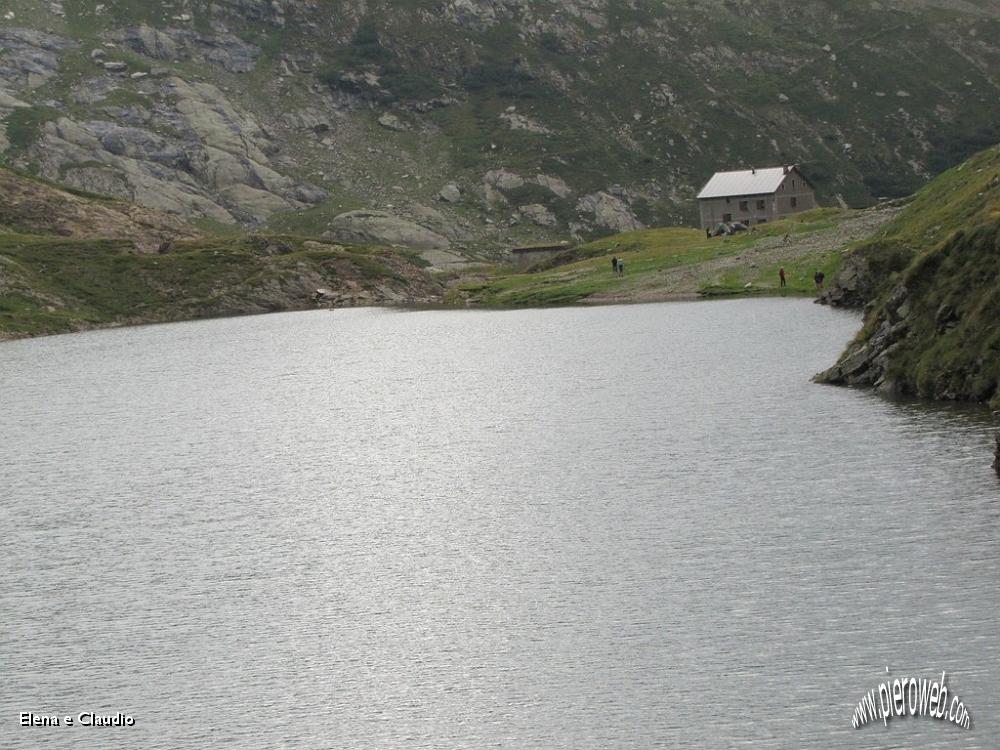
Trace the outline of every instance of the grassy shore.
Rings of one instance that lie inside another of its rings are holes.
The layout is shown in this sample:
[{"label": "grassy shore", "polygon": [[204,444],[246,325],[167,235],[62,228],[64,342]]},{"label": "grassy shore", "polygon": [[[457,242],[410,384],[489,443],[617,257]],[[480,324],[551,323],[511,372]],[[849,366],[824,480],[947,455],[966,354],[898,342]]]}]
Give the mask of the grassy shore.
[{"label": "grassy shore", "polygon": [[[835,366],[818,376],[825,382],[870,385],[887,392],[945,400],[960,400],[989,403],[994,409],[1000,408],[1000,228],[1000,146],[992,147],[941,175],[916,194],[902,213],[846,258],[839,289],[851,282],[849,292],[831,300],[845,305],[866,306],[869,311],[862,329]],[[861,273],[868,283],[856,282]]]},{"label": "grassy shore", "polygon": [[176,243],[166,254],[139,253],[128,240],[84,240],[0,232],[0,339],[50,334],[114,326],[315,307],[311,294],[321,287],[341,304],[375,304],[434,301],[440,298],[441,287],[424,270],[417,254],[387,249],[336,245],[289,236],[272,237],[211,238]]},{"label": "grassy shore", "polygon": [[[335,245],[293,236],[217,236],[174,242],[166,253],[137,252],[130,240],[76,239],[0,230],[0,339],[144,323],[314,307],[311,295],[318,287],[332,290],[337,304],[409,303],[496,306],[539,306],[578,303],[608,304],[720,296],[776,294],[815,295],[814,272],[821,269],[831,279],[847,249],[890,218],[893,210],[848,211],[821,209],[728,238],[706,238],[703,231],[685,228],[652,229],[613,236],[578,247],[527,273],[514,273],[510,268],[482,266],[472,273],[429,275],[417,253],[381,248]],[[616,276],[609,267],[614,255],[625,259],[625,276]],[[778,268],[786,270],[787,289],[778,289]]]},{"label": "grassy shore", "polygon": [[[649,229],[616,235],[574,248],[521,274],[508,267],[456,280],[448,294],[449,302],[488,306],[526,306],[583,303],[634,302],[714,296],[777,294],[808,295],[815,294],[814,273],[822,270],[830,280],[839,267],[844,253],[894,215],[895,209],[859,211],[820,208],[789,219],[755,227],[754,231],[729,237],[707,238],[703,230],[684,228]],[[625,260],[625,276],[612,274],[610,260],[614,255]],[[782,290],[779,285],[779,268],[785,268],[787,287]]]}]

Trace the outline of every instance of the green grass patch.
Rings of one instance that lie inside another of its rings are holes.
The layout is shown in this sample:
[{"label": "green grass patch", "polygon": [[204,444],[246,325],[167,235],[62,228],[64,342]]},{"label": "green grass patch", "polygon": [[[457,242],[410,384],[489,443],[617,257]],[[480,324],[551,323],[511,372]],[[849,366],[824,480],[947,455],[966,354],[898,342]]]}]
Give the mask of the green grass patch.
[{"label": "green grass patch", "polygon": [[944,174],[917,193],[900,215],[871,241],[858,247],[846,263],[861,264],[874,278],[869,300],[871,307],[864,326],[848,351],[854,352],[905,325],[905,329],[882,354],[885,358],[885,378],[901,392],[937,399],[989,402],[995,408],[1000,407],[1000,328],[995,324],[1000,317],[1000,147],[994,146]]},{"label": "green grass patch", "polygon": [[61,112],[52,107],[40,106],[22,107],[13,110],[6,120],[6,134],[12,149],[23,151],[30,147],[40,136],[43,126],[48,122],[53,121],[62,116]]},{"label": "green grass patch", "polygon": [[1000,216],[1000,146],[994,146],[960,165],[943,173],[911,198],[895,220],[886,225],[868,241],[858,245],[852,252],[864,262],[873,281],[869,295],[873,298],[888,291],[899,274],[924,252],[930,251],[958,231],[964,231]]},{"label": "green grass patch", "polygon": [[[846,211],[819,208],[784,221],[759,226],[759,231],[737,235],[725,240],[718,238],[707,239],[703,231],[686,228],[648,229],[611,236],[570,249],[524,273],[498,271],[490,278],[458,283],[458,297],[481,305],[506,306],[561,304],[578,302],[594,295],[629,295],[658,287],[658,274],[683,266],[697,267],[716,259],[738,256],[739,263],[714,276],[709,274],[687,292],[708,295],[761,294],[815,294],[814,273],[821,269],[829,280],[840,266],[842,254],[834,251],[813,254],[758,266],[754,253],[755,246],[763,240],[790,234],[810,233],[827,229]],[[625,260],[625,276],[620,278],[611,272],[610,262],[613,255]],[[785,266],[788,287],[783,293],[778,287],[778,269]]]},{"label": "green grass patch", "polygon": [[[699,286],[699,293],[703,296],[768,295],[779,294],[803,296],[814,296],[817,292],[814,276],[818,272],[824,272],[826,285],[830,283],[843,263],[843,253],[832,251],[807,255],[777,263],[771,263],[756,267],[747,265],[736,269],[731,269],[718,276],[705,279]],[[781,289],[779,274],[781,268],[785,269],[786,287]]]},{"label": "green grass patch", "polygon": [[305,244],[306,238],[291,236],[212,237],[204,240],[177,242],[169,254],[137,254],[129,242],[108,240],[79,240],[0,233],[0,269],[6,282],[0,297],[0,335],[34,335],[121,324],[178,320],[264,310],[301,309],[312,306],[304,277],[335,289],[348,282],[356,291],[389,285],[404,291],[416,282],[422,284],[429,279],[422,274],[412,254],[360,246]]}]

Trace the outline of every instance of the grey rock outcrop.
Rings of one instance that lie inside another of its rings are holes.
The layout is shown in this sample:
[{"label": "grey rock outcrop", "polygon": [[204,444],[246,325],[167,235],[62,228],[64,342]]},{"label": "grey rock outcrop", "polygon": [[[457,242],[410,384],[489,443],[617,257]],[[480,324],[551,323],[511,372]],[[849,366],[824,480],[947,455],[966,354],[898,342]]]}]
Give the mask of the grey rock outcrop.
[{"label": "grey rock outcrop", "polygon": [[887,300],[885,312],[875,333],[862,343],[852,345],[834,366],[818,374],[813,378],[815,382],[831,384],[869,386],[886,395],[894,395],[897,391],[896,385],[886,374],[891,356],[910,329],[910,323],[906,316],[908,311],[906,286],[898,285]]},{"label": "grey rock outcrop", "polygon": [[574,192],[565,181],[558,177],[545,174],[539,174],[534,177],[534,182],[540,186],[546,189],[558,198],[569,198]]},{"label": "grey rock outcrop", "polygon": [[[303,208],[326,199],[325,190],[293,179],[276,170],[268,157],[276,147],[254,117],[234,106],[215,85],[173,78],[141,84],[154,96],[160,92],[170,95],[156,105],[155,115],[140,105],[104,108],[112,115],[122,115],[129,124],[105,120],[78,122],[66,117],[45,125],[41,141],[31,150],[45,177],[64,180],[76,187],[119,197],[168,212],[232,223],[258,224],[275,213]],[[88,80],[83,87],[91,100],[115,90],[108,77]],[[168,129],[152,130],[151,123]]]},{"label": "grey rock outcrop", "polygon": [[195,41],[195,47],[207,61],[220,66],[233,73],[247,73],[252,71],[256,66],[261,50],[255,45],[244,41],[232,34],[228,33],[214,37],[198,37]]},{"label": "grey rock outcrop", "polygon": [[0,88],[6,88],[10,90],[28,90],[38,88],[58,73],[59,67],[59,54],[65,50],[76,47],[76,43],[71,40],[52,34],[25,28],[0,29]]},{"label": "grey rock outcrop", "polygon": [[43,176],[89,191],[130,200],[147,207],[181,215],[210,218],[223,223],[234,223],[235,219],[227,210],[206,195],[204,188],[190,175],[165,165],[142,160],[133,156],[114,154],[104,148],[98,133],[89,127],[66,118],[45,124],[41,139],[31,150]]},{"label": "grey rock outcrop", "polygon": [[394,114],[386,112],[379,116],[378,123],[382,127],[392,131],[403,132],[409,129],[407,125],[399,117]]},{"label": "grey rock outcrop", "polygon": [[547,208],[543,205],[539,204],[529,204],[520,207],[518,211],[521,216],[527,220],[539,226],[546,227],[552,227],[557,226],[558,222],[556,216]]},{"label": "grey rock outcrop", "polygon": [[863,256],[855,254],[847,256],[841,269],[817,301],[822,304],[827,304],[837,307],[860,308],[868,304],[877,292],[880,277],[872,272],[867,261]]},{"label": "grey rock outcrop", "polygon": [[136,127],[124,127],[111,123],[98,121],[85,124],[97,138],[102,148],[112,154],[164,164],[174,168],[189,171],[190,167],[189,157],[183,148],[170,143],[164,138],[152,132]]},{"label": "grey rock outcrop", "polygon": [[142,127],[146,125],[150,122],[152,115],[150,111],[146,107],[139,105],[132,105],[128,106],[111,106],[102,108],[101,112],[115,121],[123,124],[128,127]]},{"label": "grey rock outcrop", "polygon": [[450,241],[440,234],[424,226],[383,211],[365,210],[356,210],[337,215],[332,221],[329,230],[323,234],[324,238],[345,242],[392,245],[402,245],[416,248],[444,250],[450,248]]},{"label": "grey rock outcrop", "polygon": [[438,194],[438,199],[445,202],[452,203],[459,203],[462,199],[462,194],[458,185],[452,182],[447,184],[442,187]]},{"label": "grey rock outcrop", "polygon": [[21,107],[29,107],[28,103],[1,90],[0,91],[0,110],[9,111]]},{"label": "grey rock outcrop", "polygon": [[81,80],[70,95],[72,102],[81,105],[92,105],[101,103],[122,86],[121,77],[108,74],[104,74]]},{"label": "grey rock outcrop", "polygon": [[236,19],[243,19],[255,22],[262,22],[280,28],[286,26],[286,13],[288,8],[296,5],[300,0],[216,0],[215,6],[225,13]]},{"label": "grey rock outcrop", "polygon": [[153,59],[168,62],[196,59],[218,65],[231,73],[246,73],[255,69],[261,48],[227,31],[223,31],[213,34],[203,34],[187,29],[174,28],[161,30],[146,25],[126,30],[121,38],[122,43],[133,51]]},{"label": "grey rock outcrop", "polygon": [[603,191],[581,197],[576,207],[578,212],[591,215],[594,224],[611,230],[615,232],[624,232],[642,229],[644,226],[621,198]]},{"label": "grey rock outcrop", "polygon": [[437,209],[421,205],[415,204],[410,206],[404,218],[413,222],[453,241],[460,241],[468,238],[466,233],[443,213]]},{"label": "grey rock outcrop", "polygon": [[504,122],[506,126],[512,130],[518,130],[540,135],[546,135],[553,132],[535,120],[525,115],[512,111],[505,111],[498,116]]},{"label": "grey rock outcrop", "polygon": [[125,31],[124,42],[132,50],[151,58],[167,61],[172,61],[178,59],[186,59],[190,56],[186,49],[181,49],[170,35],[146,25]]},{"label": "grey rock outcrop", "polygon": [[495,207],[507,205],[510,201],[509,193],[529,185],[537,186],[545,189],[558,199],[567,198],[572,195],[573,191],[565,181],[555,176],[544,174],[538,174],[533,177],[525,177],[513,171],[502,168],[488,171],[484,174],[482,182],[485,200],[488,206]]},{"label": "grey rock outcrop", "polygon": [[217,87],[209,83],[189,82],[177,77],[171,77],[165,84],[175,99],[174,108],[183,116],[183,121],[201,143],[229,153],[242,155],[260,163],[264,163],[269,159],[264,151],[274,148],[267,135],[256,120],[250,115],[235,108]]},{"label": "grey rock outcrop", "polygon": [[525,186],[525,179],[515,172],[506,169],[490,170],[484,176],[483,181],[486,186],[491,187],[501,192],[513,190]]}]

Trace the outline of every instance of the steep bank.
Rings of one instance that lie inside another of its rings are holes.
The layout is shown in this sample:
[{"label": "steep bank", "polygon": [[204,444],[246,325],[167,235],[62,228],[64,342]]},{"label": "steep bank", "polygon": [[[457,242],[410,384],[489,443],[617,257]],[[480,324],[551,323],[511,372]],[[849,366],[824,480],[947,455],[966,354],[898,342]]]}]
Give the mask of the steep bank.
[{"label": "steep bank", "polygon": [[987,402],[994,408],[1000,407],[1000,183],[1000,147],[993,147],[942,175],[917,194],[900,216],[876,237],[851,253],[825,300],[831,304],[866,308],[865,326],[835,366],[817,376],[818,382],[871,386],[883,393],[913,395],[935,399]]}]

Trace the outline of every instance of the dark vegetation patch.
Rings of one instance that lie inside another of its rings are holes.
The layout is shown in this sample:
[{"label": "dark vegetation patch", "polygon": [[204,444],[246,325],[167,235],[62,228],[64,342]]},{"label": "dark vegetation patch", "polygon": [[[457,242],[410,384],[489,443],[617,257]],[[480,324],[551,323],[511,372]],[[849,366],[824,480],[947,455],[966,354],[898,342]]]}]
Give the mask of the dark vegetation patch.
[{"label": "dark vegetation patch", "polygon": [[532,204],[541,204],[550,210],[563,225],[567,224],[578,217],[575,209],[576,201],[572,197],[562,198],[542,186],[531,183],[526,183],[520,187],[505,191],[506,197],[515,205],[520,206]]},{"label": "dark vegetation patch", "polygon": [[[411,101],[431,99],[441,94],[443,89],[433,74],[417,65],[411,60],[401,58],[391,47],[384,44],[376,23],[370,17],[361,23],[349,43],[332,52],[330,63],[318,73],[319,79],[330,87],[365,98],[380,100],[396,100]],[[364,75],[367,71],[378,76],[378,84],[369,83]]]},{"label": "dark vegetation patch", "polygon": [[937,248],[919,257],[905,272],[902,282],[909,291],[910,331],[893,355],[888,375],[904,384],[907,390],[924,397],[987,401],[999,399],[1000,369],[1000,310],[1000,219],[966,232],[960,232]]},{"label": "dark vegetation patch", "polygon": [[15,108],[6,119],[6,133],[12,149],[24,150],[31,146],[39,137],[43,126],[48,122],[58,119],[63,114],[54,108],[43,106]]}]

